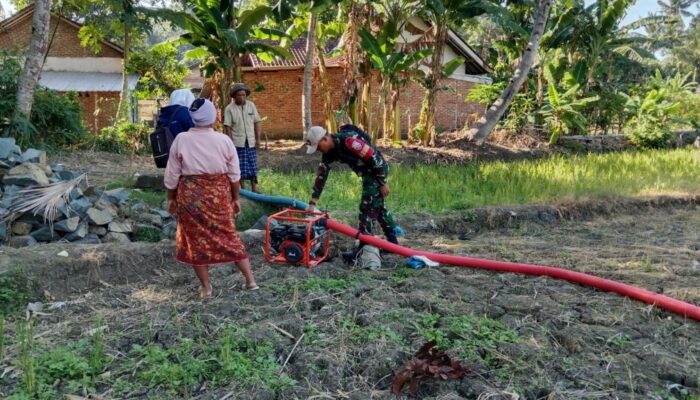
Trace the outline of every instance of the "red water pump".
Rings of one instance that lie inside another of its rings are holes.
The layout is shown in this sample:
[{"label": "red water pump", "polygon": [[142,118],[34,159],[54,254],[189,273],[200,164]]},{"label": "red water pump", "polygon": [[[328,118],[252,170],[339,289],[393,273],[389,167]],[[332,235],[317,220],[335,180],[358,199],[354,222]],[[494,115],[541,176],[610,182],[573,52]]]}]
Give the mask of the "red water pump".
[{"label": "red water pump", "polygon": [[286,209],[268,217],[266,224],[265,250],[265,258],[268,263],[286,263],[298,265],[304,265],[308,268],[313,268],[328,257],[330,246],[330,233],[321,221],[329,218],[327,213],[311,211],[306,211],[291,209]]}]

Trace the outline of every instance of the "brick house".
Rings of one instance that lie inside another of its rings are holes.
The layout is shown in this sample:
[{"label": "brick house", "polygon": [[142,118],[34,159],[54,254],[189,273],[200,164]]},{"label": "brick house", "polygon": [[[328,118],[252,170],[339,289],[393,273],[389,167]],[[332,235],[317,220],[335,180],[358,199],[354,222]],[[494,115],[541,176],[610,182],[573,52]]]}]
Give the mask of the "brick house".
[{"label": "brick house", "polygon": [[[303,72],[305,56],[305,38],[295,40],[289,49],[294,58],[290,60],[279,60],[268,63],[253,55],[245,57],[243,61],[243,80],[252,88],[260,87],[264,89],[251,95],[261,115],[268,118],[263,125],[263,131],[271,138],[299,138],[302,132],[301,95],[303,88]],[[486,109],[483,105],[465,102],[465,96],[475,84],[490,84],[491,80],[487,75],[489,68],[467,43],[453,31],[450,31],[443,57],[445,64],[459,55],[466,60],[450,77],[442,82],[452,90],[439,92],[437,100],[436,127],[442,131],[456,131],[477,120]],[[409,128],[417,123],[424,91],[418,84],[411,82],[401,91],[400,103],[402,132],[406,132]],[[342,56],[325,58],[331,91],[338,94],[334,109],[338,109],[343,78]],[[315,68],[312,89],[312,119],[314,124],[323,125],[325,118],[317,68]],[[409,42],[430,27],[420,19],[412,18],[404,40]],[[379,121],[382,107],[378,105],[380,83],[377,77],[373,83],[372,100],[375,121]],[[331,43],[326,50],[330,51],[335,43]]]},{"label": "brick house", "polygon": [[[81,25],[53,12],[50,21],[50,45],[47,57],[40,76],[39,85],[62,93],[77,92],[81,106],[83,119],[89,130],[95,133],[112,123],[116,113],[122,85],[123,51],[120,47],[106,40],[100,42],[99,51],[95,52],[81,45],[78,35]],[[8,18],[0,22],[0,50],[12,50],[25,51],[30,43],[32,27],[33,5],[30,5]],[[139,76],[129,76],[129,87],[134,90]]]}]

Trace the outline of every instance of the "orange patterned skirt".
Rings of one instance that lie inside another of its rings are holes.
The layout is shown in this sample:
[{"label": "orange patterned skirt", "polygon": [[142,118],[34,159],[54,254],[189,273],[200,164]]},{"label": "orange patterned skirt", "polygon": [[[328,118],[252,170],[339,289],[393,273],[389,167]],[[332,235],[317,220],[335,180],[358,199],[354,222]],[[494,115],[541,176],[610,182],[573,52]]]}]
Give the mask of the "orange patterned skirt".
[{"label": "orange patterned skirt", "polygon": [[211,175],[181,176],[177,192],[177,213],[176,260],[192,265],[205,265],[240,261],[248,258],[247,252],[235,228],[231,199],[229,178],[224,174]]}]

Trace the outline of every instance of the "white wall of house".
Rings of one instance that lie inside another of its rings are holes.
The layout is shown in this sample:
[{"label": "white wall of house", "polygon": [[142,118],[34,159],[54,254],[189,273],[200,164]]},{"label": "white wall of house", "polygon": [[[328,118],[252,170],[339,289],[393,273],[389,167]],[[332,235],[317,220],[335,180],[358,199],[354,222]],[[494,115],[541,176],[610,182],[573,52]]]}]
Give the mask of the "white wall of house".
[{"label": "white wall of house", "polygon": [[57,71],[80,72],[115,73],[121,74],[123,70],[122,58],[99,57],[47,57],[42,71]]},{"label": "white wall of house", "polygon": [[[458,80],[483,84],[491,84],[492,80],[486,76],[474,75],[466,73],[466,65],[462,64],[449,78]],[[443,47],[443,65],[460,56],[460,54],[449,44]],[[421,39],[423,35],[419,34],[414,34],[404,30],[399,39],[399,43],[412,43]],[[409,18],[409,24],[421,31],[425,32],[431,28],[425,21],[420,18],[414,17]],[[464,45],[459,50],[464,53],[473,55],[475,61],[480,59],[468,46]],[[450,31],[449,34],[452,41],[456,43],[461,43],[462,39],[457,36],[454,32]],[[429,69],[425,66],[421,66],[420,69],[426,71]]]}]

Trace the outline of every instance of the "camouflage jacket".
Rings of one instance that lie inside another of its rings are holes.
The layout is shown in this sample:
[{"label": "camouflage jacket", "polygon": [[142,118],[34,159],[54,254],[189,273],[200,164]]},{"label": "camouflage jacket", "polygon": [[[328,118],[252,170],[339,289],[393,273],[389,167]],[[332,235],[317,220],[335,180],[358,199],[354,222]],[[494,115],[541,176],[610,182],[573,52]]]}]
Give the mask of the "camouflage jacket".
[{"label": "camouflage jacket", "polygon": [[380,152],[370,144],[358,133],[350,129],[344,129],[345,125],[338,133],[331,135],[335,145],[333,150],[323,155],[322,160],[318,168],[312,195],[312,201],[317,201],[322,192],[329,174],[332,163],[337,161],[346,164],[359,176],[370,176],[374,178],[380,186],[386,184],[387,174],[387,164]]}]

